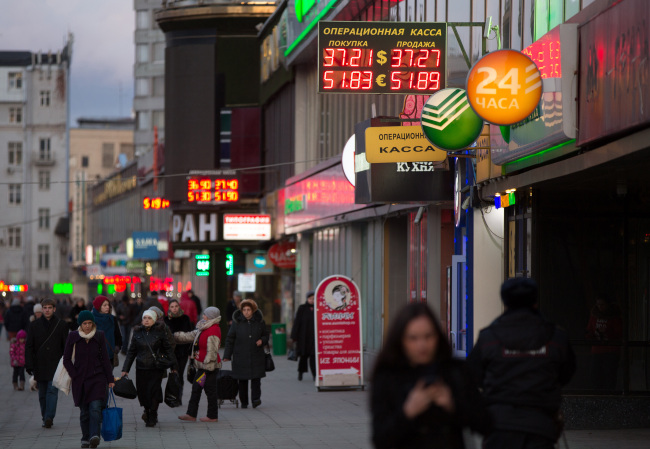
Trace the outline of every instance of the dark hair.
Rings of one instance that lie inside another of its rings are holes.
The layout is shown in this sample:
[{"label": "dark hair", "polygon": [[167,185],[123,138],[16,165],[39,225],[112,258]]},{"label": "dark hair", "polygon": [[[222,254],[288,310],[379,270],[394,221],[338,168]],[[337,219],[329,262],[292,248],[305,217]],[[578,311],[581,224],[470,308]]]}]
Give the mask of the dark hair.
[{"label": "dark hair", "polygon": [[45,306],[49,305],[55,307],[56,307],[56,302],[52,299],[48,298],[41,300],[41,306]]},{"label": "dark hair", "polygon": [[537,296],[538,288],[536,282],[531,278],[523,278],[519,277],[507,279],[501,286],[501,297],[504,304],[508,309],[531,308],[537,303]]},{"label": "dark hair", "polygon": [[442,330],[441,326],[429,306],[425,303],[411,303],[402,308],[397,314],[389,328],[383,347],[377,358],[374,370],[375,374],[380,369],[406,368],[410,365],[403,350],[403,339],[406,329],[410,322],[417,318],[424,317],[428,318],[432,324],[435,332],[438,337],[438,344],[434,361],[440,362],[451,359],[451,348],[446,336]]}]

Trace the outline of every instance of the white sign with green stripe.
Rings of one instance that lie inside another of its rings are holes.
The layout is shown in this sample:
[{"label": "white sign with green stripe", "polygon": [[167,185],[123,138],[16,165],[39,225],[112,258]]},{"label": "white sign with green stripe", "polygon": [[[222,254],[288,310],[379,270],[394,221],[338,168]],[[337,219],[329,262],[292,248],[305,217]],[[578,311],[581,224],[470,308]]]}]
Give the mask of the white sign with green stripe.
[{"label": "white sign with green stripe", "polygon": [[450,151],[460,150],[469,146],[477,140],[483,128],[483,121],[470,107],[465,90],[456,88],[448,88],[437,92],[430,97],[425,104],[422,111],[421,122],[424,133],[428,140],[437,147]]}]

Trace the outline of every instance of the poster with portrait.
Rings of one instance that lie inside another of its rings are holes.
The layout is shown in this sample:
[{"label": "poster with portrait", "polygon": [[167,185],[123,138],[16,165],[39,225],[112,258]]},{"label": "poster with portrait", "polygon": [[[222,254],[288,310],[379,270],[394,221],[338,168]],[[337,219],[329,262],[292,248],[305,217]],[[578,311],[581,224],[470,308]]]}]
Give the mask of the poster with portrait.
[{"label": "poster with portrait", "polygon": [[361,327],[361,299],[358,287],[350,278],[340,275],[333,275],[320,282],[315,292],[315,312],[314,316],[316,336],[316,387],[363,387],[363,361]]}]

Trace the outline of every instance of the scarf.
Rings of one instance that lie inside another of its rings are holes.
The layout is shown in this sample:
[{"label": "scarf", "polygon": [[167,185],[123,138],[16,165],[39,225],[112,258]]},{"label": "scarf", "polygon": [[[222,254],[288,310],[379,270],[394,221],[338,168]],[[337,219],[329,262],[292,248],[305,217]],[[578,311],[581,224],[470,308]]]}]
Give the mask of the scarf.
[{"label": "scarf", "polygon": [[78,332],[80,336],[88,341],[94,337],[96,333],[97,327],[95,326],[92,330],[92,331],[87,334],[85,333],[81,330],[81,326],[78,331]]},{"label": "scarf", "polygon": [[168,310],[168,315],[169,319],[177,318],[182,316],[184,314],[183,310],[179,308],[179,312],[175,314],[172,313],[171,309]]},{"label": "scarf", "polygon": [[[208,320],[201,319],[196,325],[196,330],[198,330],[192,345],[193,350],[198,347],[198,342],[202,331],[210,327],[215,324],[218,324],[221,320],[221,316],[214,319]],[[194,358],[194,355],[191,356]]]}]

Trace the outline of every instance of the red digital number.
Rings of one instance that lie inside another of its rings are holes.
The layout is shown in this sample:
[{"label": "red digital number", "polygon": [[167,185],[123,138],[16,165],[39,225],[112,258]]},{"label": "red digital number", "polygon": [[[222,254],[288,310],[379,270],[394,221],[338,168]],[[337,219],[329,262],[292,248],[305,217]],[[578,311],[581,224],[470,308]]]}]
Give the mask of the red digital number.
[{"label": "red digital number", "polygon": [[323,65],[326,67],[330,67],[334,65],[334,50],[330,48],[325,48],[324,51],[325,52]]},{"label": "red digital number", "polygon": [[199,181],[200,185],[200,189],[204,190],[208,190],[211,188],[212,182],[210,179],[203,179]]},{"label": "red digital number", "polygon": [[332,78],[328,78],[328,76],[332,76],[334,72],[331,70],[327,71],[325,71],[323,75],[323,79],[324,83],[330,83],[328,84],[324,84],[323,88],[326,89],[332,89],[334,86],[334,81]]},{"label": "red digital number", "polygon": [[431,90],[438,90],[440,87],[439,83],[440,81],[440,72],[430,72],[429,75],[429,85],[428,89]]},{"label": "red digital number", "polygon": [[145,197],[143,200],[143,208],[145,209],[149,209],[150,207],[150,199],[149,197]]},{"label": "red digital number", "polygon": [[212,200],[212,195],[210,191],[201,191],[203,192],[199,192],[199,197],[198,201],[201,202],[208,202]]},{"label": "red digital number", "polygon": [[196,197],[193,191],[189,191],[188,194],[188,202],[194,202],[196,201]]},{"label": "red digital number", "polygon": [[198,180],[194,179],[190,179],[189,181],[188,179],[188,190],[195,190],[199,189],[199,184]]},{"label": "red digital number", "polygon": [[398,78],[401,72],[392,72],[391,75],[391,90],[397,90],[401,89],[402,85],[402,79]]},{"label": "red digital number", "polygon": [[222,201],[222,196],[221,192],[215,192],[214,197],[214,201]]},{"label": "red digital number", "polygon": [[418,56],[417,61],[417,66],[420,67],[426,67],[426,63],[429,57],[429,50],[425,49],[419,51],[420,56]]},{"label": "red digital number", "polygon": [[346,66],[346,62],[347,50],[342,48],[338,48],[340,49],[336,49],[336,51],[342,53],[340,65],[338,66],[344,67]]},{"label": "red digital number", "polygon": [[353,56],[351,56],[350,61],[350,66],[355,67],[359,67],[360,65],[360,61],[362,52],[360,48],[356,48],[352,49]]},{"label": "red digital number", "polygon": [[371,71],[367,71],[363,72],[366,77],[366,78],[361,81],[366,82],[367,82],[367,85],[362,85],[362,90],[368,90],[372,88],[373,72]]},{"label": "red digital number", "polygon": [[391,61],[391,67],[399,67],[401,66],[402,54],[403,53],[401,49],[394,49],[392,50]]},{"label": "red digital number", "polygon": [[441,50],[431,50],[431,54],[434,55],[435,55],[436,58],[434,67],[436,68],[439,67],[440,59]]},{"label": "red digital number", "polygon": [[413,62],[414,54],[415,53],[413,49],[406,49],[404,50],[407,55],[409,51],[410,52],[410,56],[408,62],[407,67],[411,67],[413,66]]},{"label": "red digital number", "polygon": [[361,83],[361,72],[359,71],[352,71],[351,74],[350,85],[350,89],[357,90],[355,89],[360,89]]},{"label": "red digital number", "polygon": [[232,180],[230,181],[229,182],[229,188],[233,190],[239,189],[238,188],[238,180]]}]

